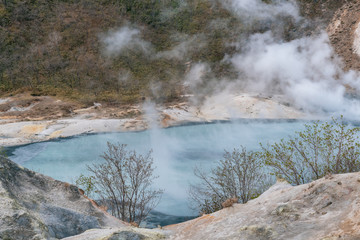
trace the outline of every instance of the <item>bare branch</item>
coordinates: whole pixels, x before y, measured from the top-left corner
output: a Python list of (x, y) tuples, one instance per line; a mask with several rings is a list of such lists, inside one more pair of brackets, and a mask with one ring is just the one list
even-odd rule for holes
[(160, 200), (163, 191), (159, 189), (157, 190), (152, 189), (153, 180), (158, 177), (154, 176), (153, 160), (151, 156), (151, 151), (144, 156), (136, 154), (135, 150), (130, 152), (126, 150), (126, 145), (122, 144), (112, 144), (108, 142), (108, 151), (101, 156), (105, 161), (104, 163), (94, 164), (87, 169), (93, 174), (94, 181), (100, 197), (103, 199), (102, 203), (106, 205), (113, 215), (124, 221), (134, 222), (139, 225), (147, 216), (152, 209), (156, 207)]

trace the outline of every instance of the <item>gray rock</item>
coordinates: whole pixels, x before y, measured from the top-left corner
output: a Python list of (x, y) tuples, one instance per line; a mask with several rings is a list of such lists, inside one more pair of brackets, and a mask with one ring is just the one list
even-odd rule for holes
[(122, 231), (118, 233), (114, 233), (108, 240), (144, 240), (146, 237), (144, 235), (137, 233), (136, 233), (129, 231)]
[(308, 184), (293, 186), (285, 182), (279, 182), (273, 186), (259, 197), (244, 204), (235, 204), (231, 207), (198, 218), (190, 221), (166, 227), (164, 229), (170, 231), (169, 240), (215, 239), (260, 240), (309, 240), (329, 240), (342, 239), (351, 240), (360, 239), (360, 172), (328, 176)]
[(82, 234), (62, 239), (65, 240), (161, 240), (165, 239), (169, 236), (170, 232), (159, 229), (150, 229), (131, 227), (124, 227), (120, 228), (96, 229), (88, 230)]
[(58, 239), (79, 234), (89, 229), (107, 227), (123, 227), (125, 224), (98, 208), (95, 202), (90, 200), (80, 193), (77, 187), (51, 178), (24, 168), (0, 156), (0, 239), (24, 239), (29, 240), (34, 239)]

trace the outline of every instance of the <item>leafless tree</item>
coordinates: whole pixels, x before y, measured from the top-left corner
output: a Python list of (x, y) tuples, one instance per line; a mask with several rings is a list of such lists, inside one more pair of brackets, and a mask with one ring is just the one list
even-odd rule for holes
[(93, 173), (96, 188), (101, 198), (103, 203), (113, 215), (124, 221), (133, 222), (139, 225), (146, 217), (153, 208), (157, 206), (161, 197), (163, 191), (159, 189), (155, 191), (152, 187), (153, 180), (158, 177), (154, 176), (153, 160), (151, 156), (151, 151), (144, 156), (138, 154), (134, 151), (127, 151), (125, 144), (112, 144), (108, 142), (108, 150), (101, 157), (106, 161), (103, 163), (95, 164), (88, 166), (88, 170)]
[(193, 207), (200, 210), (203, 213), (210, 213), (222, 209), (225, 201), (230, 198), (234, 199), (238, 198), (241, 203), (245, 203), (251, 199), (258, 196), (270, 186), (271, 178), (263, 172), (262, 162), (257, 159), (258, 152), (247, 152), (243, 146), (241, 149), (235, 149), (231, 152), (226, 151), (223, 158), (214, 169), (212, 169), (208, 174), (199, 168), (195, 168), (194, 173), (200, 180), (199, 184), (190, 185), (189, 195), (191, 202), (195, 204)]

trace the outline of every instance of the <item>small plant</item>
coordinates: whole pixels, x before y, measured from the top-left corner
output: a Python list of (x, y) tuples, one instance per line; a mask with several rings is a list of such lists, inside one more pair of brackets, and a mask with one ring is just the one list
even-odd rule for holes
[(75, 184), (81, 188), (84, 192), (84, 196), (85, 195), (89, 197), (92, 198), (94, 197), (94, 193), (96, 193), (95, 184), (95, 178), (94, 176), (90, 176), (88, 177), (81, 174), (77, 179), (75, 182)]

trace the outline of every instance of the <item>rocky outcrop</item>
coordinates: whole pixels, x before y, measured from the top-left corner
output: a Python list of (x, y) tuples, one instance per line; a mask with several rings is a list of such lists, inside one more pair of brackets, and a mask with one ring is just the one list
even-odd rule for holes
[(126, 226), (124, 223), (109, 215), (97, 207), (95, 202), (91, 201), (81, 194), (76, 186), (71, 185), (23, 168), (7, 159), (0, 157), (0, 239), (7, 240), (24, 239), (28, 240), (35, 239), (58, 239), (74, 235), (79, 234), (89, 229), (107, 227), (122, 227)]
[(360, 239), (360, 173), (345, 174), (329, 176), (311, 183), (298, 186), (292, 186), (285, 182), (278, 182), (258, 198), (243, 204), (237, 204), (212, 214), (206, 215), (190, 221), (154, 230), (128, 228), (112, 229), (89, 230), (80, 235), (67, 238), (66, 240), (81, 240), (120, 239), (160, 239), (164, 238), (174, 240), (222, 239), (253, 240), (329, 240), (341, 239), (350, 240)]
[(360, 1), (349, 1), (337, 10), (332, 20), (327, 29), (331, 43), (334, 47), (335, 52), (342, 58), (345, 65), (344, 68), (346, 70), (352, 69), (356, 70), (360, 70), (360, 13), (359, 15), (360, 7)]
[(311, 183), (294, 187), (285, 182), (279, 182), (258, 198), (243, 204), (238, 204), (214, 213), (183, 223), (166, 227), (164, 228), (173, 232), (169, 239), (216, 239), (261, 240), (286, 240), (290, 239), (307, 240), (327, 240), (344, 239), (351, 240), (360, 239), (360, 172), (340, 175), (329, 176)]

